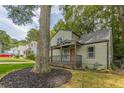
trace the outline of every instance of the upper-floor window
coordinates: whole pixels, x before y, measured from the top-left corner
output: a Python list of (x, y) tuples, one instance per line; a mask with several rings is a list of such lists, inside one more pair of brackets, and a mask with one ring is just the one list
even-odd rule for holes
[(57, 44), (61, 43), (62, 42), (62, 38), (60, 37), (58, 38), (57, 39)]
[(94, 59), (95, 57), (95, 46), (88, 46), (87, 50), (88, 54), (88, 58), (90, 59)]

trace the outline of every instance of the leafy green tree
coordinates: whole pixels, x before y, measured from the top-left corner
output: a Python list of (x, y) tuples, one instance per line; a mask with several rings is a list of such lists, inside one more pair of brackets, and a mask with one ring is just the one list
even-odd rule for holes
[(120, 32), (121, 30), (121, 35), (120, 40), (121, 38), (121, 44), (117, 46), (119, 47), (116, 48), (119, 48), (121, 52), (119, 52), (120, 54), (121, 56), (122, 54), (123, 60), (124, 63), (124, 6), (115, 6), (118, 10), (117, 16), (118, 14), (119, 22), (121, 27)]
[(54, 38), (54, 35), (58, 32), (53, 28), (50, 32), (50, 38), (51, 40), (53, 36)]
[(124, 40), (124, 6), (117, 6), (118, 10), (119, 18), (121, 26), (122, 30), (121, 28), (122, 32), (122, 37)]
[(67, 28), (70, 30), (75, 32), (80, 35), (83, 34), (85, 34), (91, 32), (95, 30), (104, 29), (106, 29), (108, 24), (109, 18), (110, 17), (108, 17), (110, 13), (108, 9), (110, 7), (104, 6), (65, 6), (64, 11), (64, 17), (66, 25), (66, 29)]
[(5, 31), (1, 30), (0, 31), (0, 41), (2, 44), (2, 49), (1, 49), (3, 54), (4, 50), (8, 50), (10, 48), (11, 38)]
[(69, 30), (67, 29), (66, 29), (66, 25), (62, 19), (60, 19), (52, 29), (50, 32), (50, 38), (51, 38), (60, 30)]
[(33, 28), (29, 30), (27, 34), (26, 40), (29, 42), (34, 41), (38, 41), (38, 30), (37, 30)]
[(67, 30), (66, 27), (66, 25), (62, 19), (61, 18), (53, 28), (56, 32), (59, 30)]
[(19, 46), (18, 45), (18, 40), (11, 38), (10, 48), (8, 49), (15, 47)]
[(36, 16), (35, 14), (37, 9), (40, 8), (40, 16), (39, 20), (40, 24), (39, 34), (38, 32), (39, 37), (37, 47), (37, 53), (36, 62), (33, 69), (33, 72), (38, 73), (46, 73), (50, 71), (49, 62), (49, 48), (50, 34), (50, 30), (49, 32), (50, 26), (50, 18), (51, 6), (47, 5), (35, 6), (28, 5), (28, 6), (21, 5), (15, 6), (10, 5), (8, 6), (4, 6), (5, 8), (8, 12), (8, 17), (11, 18), (14, 23), (20, 25), (25, 25), (29, 23), (32, 23), (33, 22), (32, 17)]
[(16, 5), (18, 6), (14, 5), (10, 5), (8, 6), (4, 6), (5, 8), (8, 12), (8, 17), (11, 18), (14, 23), (20, 25), (25, 25), (33, 22), (32, 17), (36, 16), (36, 11), (38, 8), (38, 6), (32, 5)]
[(21, 45), (26, 45), (27, 43), (27, 41), (25, 40), (22, 40), (18, 41), (18, 46)]

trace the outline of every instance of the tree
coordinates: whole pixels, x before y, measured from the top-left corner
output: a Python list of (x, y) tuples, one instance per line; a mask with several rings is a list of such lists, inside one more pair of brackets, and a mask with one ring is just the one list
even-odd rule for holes
[(8, 50), (10, 47), (11, 42), (11, 38), (5, 31), (1, 30), (0, 31), (0, 41), (2, 44), (2, 52), (3, 54), (4, 50)]
[(36, 10), (37, 10), (39, 6), (31, 5), (16, 5), (18, 6), (14, 5), (11, 5), (7, 6), (3, 6), (8, 12), (8, 18), (11, 18), (13, 22), (14, 23), (20, 25), (25, 25), (33, 22), (32, 17), (35, 17), (36, 15)]
[(34, 41), (38, 41), (38, 30), (37, 30), (33, 28), (29, 30), (27, 34), (26, 40), (29, 42)]
[(5, 50), (9, 50), (10, 48), (17, 47), (19, 45), (25, 45), (27, 42), (24, 40), (19, 41), (10, 37), (5, 31), (1, 30), (0, 31), (0, 41), (2, 44), (2, 52), (3, 54)]
[(53, 28), (50, 32), (50, 38), (51, 40), (53, 36), (54, 38), (54, 35), (58, 32)]
[[(47, 5), (41, 5), (40, 8), (40, 21), (39, 19), (40, 24), (39, 35), (38, 33), (39, 37), (38, 42), (36, 62), (34, 66), (33, 72), (38, 73), (46, 73), (50, 71), (49, 62), (49, 40), (50, 36), (49, 34), (50, 20), (50, 16), (51, 6)], [(13, 22), (19, 25), (25, 25), (29, 23), (30, 23), (34, 22), (32, 21), (32, 17), (36, 16), (35, 13), (39, 6), (32, 6), (28, 5), (28, 6), (21, 5), (19, 6), (4, 6), (5, 8), (8, 12), (8, 17), (12, 19)]]
[(66, 25), (62, 19), (60, 19), (52, 29), (50, 32), (50, 38), (51, 38), (60, 30), (69, 30), (67, 29), (66, 29)]
[(77, 33), (79, 35), (85, 34), (91, 32), (100, 28), (103, 28), (101, 27), (100, 27), (104, 21), (106, 19), (101, 15), (105, 15), (104, 12), (105, 12), (104, 7), (106, 6), (65, 6), (64, 11), (64, 18), (66, 26), (66, 29), (68, 29), (72, 31)]
[(120, 23), (121, 27), (121, 32), (122, 38), (123, 42), (122, 40), (123, 45), (120, 45), (121, 49), (120, 51), (122, 51), (123, 53), (122, 52), (123, 62), (124, 62), (124, 6), (116, 6), (118, 10), (119, 18)]
[(22, 40), (18, 41), (18, 46), (21, 45), (26, 45), (27, 43), (27, 41), (25, 40)]
[(9, 45), (9, 49), (8, 50), (14, 47), (17, 47), (18, 45), (18, 40), (17, 40), (13, 38), (12, 37), (10, 41), (11, 43)]
[(69, 29), (66, 29), (66, 25), (62, 19), (60, 19), (53, 28), (56, 32), (60, 30), (67, 30)]
[(34, 70), (33, 71), (37, 73), (45, 73), (50, 72), (49, 61), (49, 56), (50, 42), (50, 18), (51, 6), (40, 6), (40, 12), (41, 10), (40, 15), (40, 28), (39, 32), (38, 47), (37, 52), (36, 63), (34, 67)]
[(119, 15), (120, 22), (122, 29), (122, 33), (123, 37), (122, 35), (123, 39), (124, 39), (124, 6), (116, 6), (118, 7)]

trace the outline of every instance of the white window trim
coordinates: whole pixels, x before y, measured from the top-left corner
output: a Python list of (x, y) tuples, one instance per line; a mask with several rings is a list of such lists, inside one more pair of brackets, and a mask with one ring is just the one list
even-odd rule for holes
[[(88, 46), (87, 49), (87, 58), (90, 59), (95, 59), (95, 49), (95, 45), (90, 45), (92, 46)], [(94, 49), (94, 51), (92, 52), (90, 52), (88, 51), (89, 47), (93, 47)], [(89, 53), (93, 53), (93, 57), (91, 57), (90, 58)]]

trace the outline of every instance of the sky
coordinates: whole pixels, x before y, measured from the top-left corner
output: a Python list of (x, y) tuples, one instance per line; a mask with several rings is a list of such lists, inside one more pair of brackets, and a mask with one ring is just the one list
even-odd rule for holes
[[(7, 31), (5, 32), (13, 38), (19, 40), (24, 40), (26, 36), (28, 31), (32, 28), (37, 28), (38, 26), (38, 17), (34, 17), (33, 20), (34, 22), (31, 24), (29, 24), (25, 26), (20, 26), (13, 23), (12, 20), (7, 17), (7, 12), (4, 7), (0, 6), (0, 30), (2, 30)], [(59, 20), (63, 18), (62, 13), (63, 12), (59, 10), (58, 6), (52, 6), (51, 13), (51, 18), (50, 29), (54, 28), (53, 27), (58, 21)], [(39, 14), (39, 9), (37, 12), (38, 16)]]

